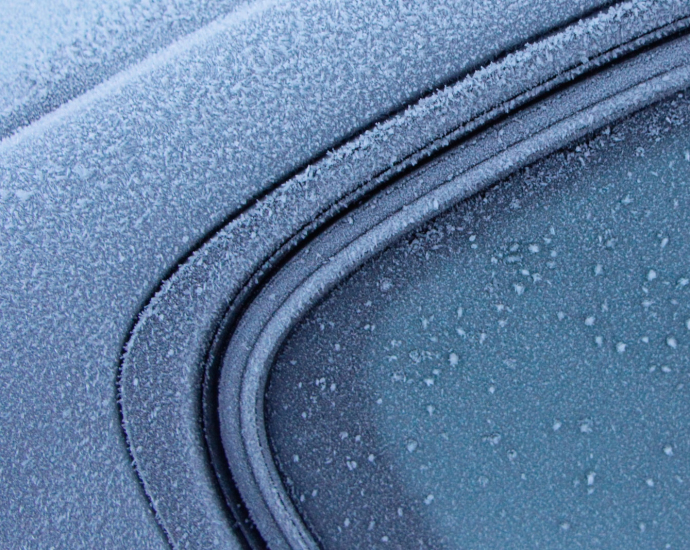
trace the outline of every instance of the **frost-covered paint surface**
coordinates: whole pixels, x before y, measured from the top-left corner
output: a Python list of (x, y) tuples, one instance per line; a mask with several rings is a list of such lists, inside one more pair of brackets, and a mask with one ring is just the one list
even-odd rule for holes
[(178, 39), (236, 8), (241, 2), (237, 0), (177, 0), (162, 2), (143, 0), (84, 1), (80, 0), (3, 0), (0, 4), (0, 102), (0, 139), (35, 120)]
[(681, 548), (690, 536), (688, 399), (690, 348), (690, 126), (690, 101), (682, 97), (648, 110), (569, 151), (553, 156), (455, 209), (370, 262), (327, 298), (293, 333), (274, 367), (267, 396), (268, 430), (286, 483), (298, 508), (328, 548), (422, 547), (435, 548)]
[(115, 400), (115, 379), (120, 350), (135, 315), (167, 270), (213, 226), (234, 213), (251, 197), (352, 132), (408, 100), (534, 34), (571, 19), (600, 2), (536, 2), (527, 0), (507, 5), (497, 2), (458, 4), (453, 2), (380, 4), (376, 2), (261, 4), (241, 8), (120, 74), (0, 143), (0, 327), (4, 340), (0, 353), (0, 446), (0, 501), (7, 503), (0, 520), (0, 542), (7, 547), (152, 547), (164, 545), (136, 480), (123, 442)]

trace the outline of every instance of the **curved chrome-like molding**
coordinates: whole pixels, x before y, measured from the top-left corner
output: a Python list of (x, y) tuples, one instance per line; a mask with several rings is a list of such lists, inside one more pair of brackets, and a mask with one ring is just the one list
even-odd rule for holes
[[(687, 40), (681, 38), (623, 62), (626, 55), (673, 36), (687, 27), (690, 5), (676, 0), (623, 3), (528, 46), (434, 94), (361, 135), (295, 176), (218, 231), (166, 280), (142, 312), (124, 352), (118, 380), (123, 426), (136, 468), (159, 521), (174, 546), (239, 548), (234, 528), (256, 541), (233, 486), (237, 486), (261, 534), (272, 548), (316, 548), (316, 542), (297, 515), (279, 479), (268, 448), (263, 423), (263, 387), (275, 350), (290, 327), (336, 282), (398, 236), (479, 189), (604, 124), (689, 85)], [(220, 363), (223, 367), (220, 396), (215, 395)], [(369, 202), (356, 211), (353, 206), (366, 198)], [(549, 101), (558, 109), (540, 108)], [(231, 476), (223, 452), (227, 453)]]

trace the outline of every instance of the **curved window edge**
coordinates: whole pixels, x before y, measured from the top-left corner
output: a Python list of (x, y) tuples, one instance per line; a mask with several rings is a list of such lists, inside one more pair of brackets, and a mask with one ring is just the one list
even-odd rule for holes
[[(377, 201), (382, 189), (407, 203), (417, 200), (415, 208), (406, 208), (407, 221), (389, 214), (388, 224), (402, 224), (402, 229), (388, 228), (388, 236), (369, 234), (363, 259), (427, 217), (433, 217), (460, 199), (606, 123), (687, 86), (683, 56), (668, 55), (667, 64), (626, 56), (684, 32), (689, 22), (677, 13), (683, 7), (656, 6), (664, 14), (678, 16), (670, 22), (651, 12), (620, 17), (621, 5), (519, 51), (426, 99), (359, 137), (291, 179), (237, 219), (232, 220), (177, 269), (143, 310), (124, 351), (118, 385), (123, 427), (135, 467), (159, 520), (174, 546), (183, 542), (176, 533), (187, 531), (186, 541), (200, 545), (233, 539), (238, 525), (249, 522), (240, 500), (246, 501), (252, 517), (271, 547), (312, 547), (315, 543), (280, 489), (262, 431), (262, 374), (253, 358), (253, 374), (243, 381), (238, 419), (251, 435), (237, 437), (224, 433), (234, 422), (226, 417), (219, 425), (215, 419), (235, 397), (214, 402), (222, 353), (230, 338), (234, 340), (264, 282), (275, 273), (286, 273), (287, 261), (320, 232), (334, 232), (335, 224), (348, 224), (352, 231), (371, 230), (347, 220), (353, 205), (369, 197)], [(592, 79), (634, 62), (645, 64), (648, 73), (632, 75), (638, 82), (629, 82), (621, 69), (619, 86), (600, 85), (597, 109), (573, 105), (570, 119), (550, 123), (551, 133), (542, 135), (539, 143), (517, 137), (511, 155), (494, 154), (492, 161), (475, 159), (475, 183), (438, 188), (428, 204), (419, 198), (422, 190), (401, 184), (422, 160), (426, 171), (435, 168), (435, 160), (463, 141), (468, 152), (491, 132), (494, 124), (528, 114), (535, 101), (559, 100)], [(561, 45), (561, 57), (535, 71), (533, 66), (555, 41)], [(253, 448), (252, 459), (226, 462), (220, 433), (226, 450), (237, 447), (239, 454)], [(582, 25), (587, 25), (588, 62), (582, 63)], [(485, 87), (502, 80), (511, 84), (503, 87), (495, 85), (493, 95)], [(625, 39), (611, 47), (610, 36)], [(659, 49), (643, 55), (659, 56)], [(288, 214), (276, 216), (279, 207)], [(263, 544), (257, 536), (252, 546)], [(679, 41), (662, 46), (668, 50)], [(659, 20), (668, 24), (658, 30)]]
[[(263, 420), (265, 388), (269, 372), (279, 348), (297, 322), (337, 284), (373, 256), (401, 237), (465, 199), (565, 145), (639, 109), (690, 86), (690, 65), (682, 61), (690, 56), (690, 38), (683, 38), (586, 80), (551, 99), (563, 116), (562, 120), (552, 121), (555, 109), (540, 109), (541, 105), (516, 115), (486, 136), (478, 136), (453, 157), (440, 159), (415, 183), (415, 174), (394, 184), (375, 203), (375, 208), (362, 207), (321, 235), (283, 267), (253, 301), (236, 327), (226, 351), (220, 388), (221, 431), (233, 471), (248, 505), (261, 524), (273, 523), (269, 530), (281, 532), (280, 546), (291, 548), (319, 548), (317, 543), (299, 517), (283, 485), (272, 457)], [(593, 90), (610, 92), (612, 88), (617, 92), (601, 100)], [(667, 70), (650, 78), (644, 67), (654, 72), (662, 66)], [(630, 73), (642, 81), (630, 86)], [(502, 139), (494, 139), (497, 129)]]

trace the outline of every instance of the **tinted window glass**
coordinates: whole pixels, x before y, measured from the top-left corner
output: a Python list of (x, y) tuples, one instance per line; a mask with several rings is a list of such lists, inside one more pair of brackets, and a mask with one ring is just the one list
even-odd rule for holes
[(688, 101), (679, 95), (674, 101), (649, 109), (569, 150), (559, 152), (445, 214), (372, 260), (327, 297), (290, 335), (272, 371), (266, 400), (268, 433), (281, 473), (298, 509), (326, 548), (682, 548), (690, 538), (690, 399), (690, 134)]

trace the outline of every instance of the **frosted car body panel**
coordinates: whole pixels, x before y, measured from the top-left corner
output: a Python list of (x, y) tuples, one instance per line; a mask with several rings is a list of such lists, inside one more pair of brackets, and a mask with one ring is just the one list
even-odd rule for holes
[[(469, 14), (451, 2), (431, 12), (403, 4), (404, 16), (387, 26), (378, 4), (362, 3), (339, 7), (323, 4), (275, 5), (267, 2), (243, 7), (122, 72), (0, 143), (0, 201), (2, 212), (0, 322), (5, 344), (0, 352), (0, 382), (4, 391), (0, 437), (4, 451), (0, 495), (9, 505), (0, 530), (5, 546), (136, 547), (164, 545), (140, 490), (121, 434), (114, 385), (121, 348), (137, 313), (163, 277), (213, 229), (310, 160), (379, 117), (529, 37), (572, 19), (599, 3), (575, 4), (563, 2), (528, 10), (525, 4), (500, 5), (504, 13), (520, 14), (497, 21), (494, 3)], [(493, 37), (474, 45), (478, 35)], [(351, 48), (342, 48), (343, 40), (352, 40)]]
[(2, 4), (3, 16), (0, 20), (0, 105), (0, 139), (37, 120), (49, 112), (186, 35), (237, 8), (238, 0), (177, 0), (173, 2), (149, 2), (137, 0), (88, 1), (60, 0), (53, 2), (42, 0), (5, 0)]

